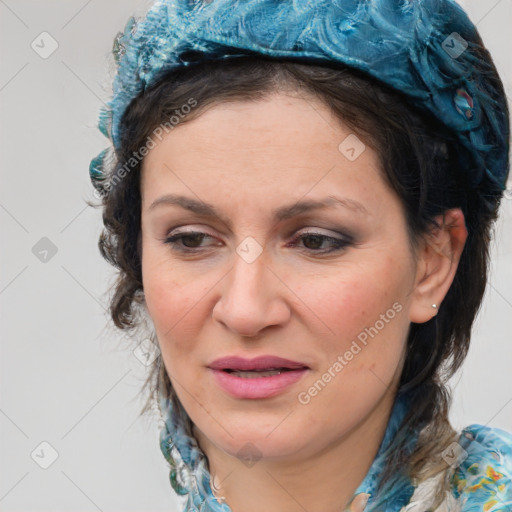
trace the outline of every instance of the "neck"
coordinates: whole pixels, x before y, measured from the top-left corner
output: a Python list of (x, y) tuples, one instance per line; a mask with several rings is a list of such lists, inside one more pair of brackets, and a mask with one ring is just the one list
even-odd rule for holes
[(289, 512), (340, 512), (345, 510), (358, 487), (368, 472), (382, 442), (393, 404), (394, 394), (387, 392), (375, 408), (358, 424), (318, 452), (307, 454), (301, 451), (286, 459), (262, 458), (253, 464), (249, 464), (227, 453), (214, 444), (194, 425), (193, 430), (200, 447), (207, 457), (209, 469), (214, 483), (213, 490), (217, 497), (223, 497), (232, 512), (284, 511)]

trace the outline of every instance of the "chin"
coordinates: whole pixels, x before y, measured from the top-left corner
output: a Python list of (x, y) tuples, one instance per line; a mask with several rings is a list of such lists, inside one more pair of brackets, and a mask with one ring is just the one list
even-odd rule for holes
[(253, 436), (249, 435), (239, 436), (229, 440), (228, 445), (224, 447), (224, 451), (246, 463), (254, 463), (261, 459), (274, 459), (283, 458), (288, 460), (295, 454), (301, 451), (303, 446), (299, 444), (300, 438), (295, 437), (293, 440), (289, 435), (277, 436), (268, 436), (260, 434), (256, 434)]
[(306, 424), (303, 429), (296, 425), (291, 425), (290, 418), (283, 420), (288, 414), (280, 414), (278, 419), (273, 417), (271, 421), (262, 418), (258, 421), (257, 417), (251, 418), (250, 414), (245, 413), (238, 421), (229, 421), (229, 427), (225, 430), (216, 423), (216, 428), (212, 430), (212, 422), (207, 423), (209, 428), (200, 431), (201, 446), (204, 450), (203, 440), (206, 436), (206, 444), (213, 443), (217, 448), (230, 455), (239, 459), (245, 464), (250, 465), (262, 458), (268, 459), (283, 458), (288, 459), (296, 454), (302, 453), (305, 449), (309, 450), (314, 446), (313, 439), (304, 438), (304, 432), (308, 431)]

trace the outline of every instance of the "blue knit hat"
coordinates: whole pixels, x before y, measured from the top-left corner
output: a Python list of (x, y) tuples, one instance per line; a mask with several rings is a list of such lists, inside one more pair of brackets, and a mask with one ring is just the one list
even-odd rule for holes
[(432, 114), (452, 132), (460, 145), (458, 155), (460, 168), (466, 173), (468, 185), (476, 188), (486, 177), (504, 190), (509, 168), (509, 144), (510, 130), (507, 102), (501, 81), (490, 78), (495, 72), (494, 63), (483, 46), (477, 29), (460, 6), (451, 0), (157, 0), (142, 20), (131, 18), (124, 31), (115, 39), (114, 52), (118, 67), (113, 86), (113, 97), (100, 113), (99, 128), (112, 142), (112, 147), (91, 161), (90, 174), (93, 184), (100, 191), (104, 181), (109, 179), (106, 162), (121, 141), (121, 119), (132, 100), (171, 70), (194, 63), (258, 54), (270, 57), (299, 59), (303, 63), (340, 64), (358, 69), (404, 94), (413, 106)]

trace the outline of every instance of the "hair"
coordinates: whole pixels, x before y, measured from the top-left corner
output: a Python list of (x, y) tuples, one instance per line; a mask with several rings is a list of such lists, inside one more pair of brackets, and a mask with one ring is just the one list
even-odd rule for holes
[[(436, 315), (424, 324), (411, 323), (408, 334), (405, 361), (397, 393), (409, 393), (413, 403), (400, 428), (383, 473), (383, 484), (391, 485), (395, 473), (405, 471), (417, 483), (448, 468), (441, 454), (446, 447), (458, 438), (448, 419), (451, 395), (447, 382), (457, 371), (468, 353), (472, 324), (481, 305), (487, 281), (491, 227), (497, 218), (502, 192), (498, 186), (485, 178), (478, 188), (469, 188), (464, 171), (457, 163), (457, 153), (460, 149), (453, 135), (432, 116), (413, 107), (404, 95), (360, 71), (338, 65), (299, 62), (262, 56), (246, 56), (227, 60), (201, 62), (162, 74), (155, 85), (147, 89), (132, 101), (121, 121), (121, 141), (111, 169), (111, 177), (142, 147), (155, 128), (165, 122), (192, 98), (198, 103), (179, 123), (189, 122), (211, 106), (227, 101), (258, 101), (275, 92), (302, 91), (319, 99), (380, 157), (382, 175), (403, 206), (411, 248), (417, 247), (422, 238), (438, 225), (435, 217), (452, 208), (460, 208), (464, 215), (468, 235), (453, 282)], [(140, 162), (102, 198), (104, 228), (99, 240), (99, 248), (103, 257), (119, 270), (110, 301), (110, 313), (116, 327), (129, 333), (140, 327), (143, 317), (144, 295), (141, 270), (141, 225)], [(169, 397), (174, 393), (160, 355), (152, 364), (141, 392), (148, 394), (141, 416), (153, 407), (160, 389)], [(503, 87), (488, 51), (481, 47), (482, 60), (490, 64), (485, 73), (498, 91), (503, 92)], [(413, 429), (421, 429), (421, 435), (410, 454), (404, 448)], [(446, 479), (437, 497), (440, 503), (449, 484)]]

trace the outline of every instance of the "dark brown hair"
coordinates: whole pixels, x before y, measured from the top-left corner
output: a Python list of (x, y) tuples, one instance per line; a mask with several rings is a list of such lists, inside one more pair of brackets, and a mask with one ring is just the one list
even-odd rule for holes
[[(440, 454), (456, 437), (448, 418), (451, 396), (446, 384), (465, 359), (469, 347), (472, 324), (480, 307), (487, 280), (491, 227), (496, 219), (502, 192), (498, 187), (485, 179), (477, 190), (468, 187), (464, 170), (457, 166), (457, 148), (452, 135), (431, 116), (412, 107), (404, 96), (361, 72), (339, 66), (309, 64), (257, 56), (253, 56), (191, 65), (161, 77), (158, 83), (134, 99), (122, 120), (122, 143), (112, 170), (113, 174), (137, 152), (158, 125), (165, 122), (193, 97), (198, 105), (179, 122), (188, 122), (219, 102), (237, 100), (256, 101), (273, 92), (286, 91), (302, 91), (321, 100), (368, 145), (380, 156), (384, 178), (398, 196), (404, 208), (411, 247), (415, 248), (420, 240), (435, 224), (434, 217), (452, 208), (460, 207), (464, 214), (468, 235), (454, 280), (436, 315), (426, 323), (410, 325), (407, 342), (407, 352), (398, 392), (410, 392), (414, 405), (406, 417), (384, 473), (385, 481), (405, 466), (413, 480), (419, 481), (448, 467)], [(141, 271), (140, 244), (140, 163), (114, 186), (102, 200), (104, 229), (99, 241), (99, 248), (104, 258), (119, 270), (110, 304), (112, 320), (119, 329), (134, 331), (141, 321), (140, 307), (144, 300)], [(152, 365), (143, 389), (150, 388), (142, 414), (150, 409), (159, 388), (172, 395), (173, 389), (159, 356)], [(413, 453), (406, 456), (402, 447), (411, 429), (424, 428)], [(497, 73), (489, 78), (498, 90), (503, 90)], [(484, 60), (491, 61), (487, 51)]]

